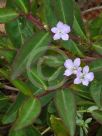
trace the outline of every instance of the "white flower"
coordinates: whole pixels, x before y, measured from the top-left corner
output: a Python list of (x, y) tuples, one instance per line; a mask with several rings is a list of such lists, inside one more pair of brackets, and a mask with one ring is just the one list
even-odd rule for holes
[(77, 76), (75, 80), (74, 79), (74, 84), (78, 84), (82, 83), (83, 85), (88, 86), (89, 82), (91, 82), (94, 78), (94, 73), (93, 72), (89, 72), (89, 66), (85, 66), (83, 69), (83, 72), (81, 72), (81, 71), (77, 73)]
[(62, 39), (63, 40), (68, 40), (69, 38), (68, 32), (69, 33), (71, 30), (69, 25), (68, 27), (68, 25), (63, 23), (59, 21), (56, 26), (57, 27), (53, 27), (51, 30), (54, 34), (53, 39), (56, 40)]
[(81, 58), (76, 58), (74, 61), (74, 62), (70, 59), (66, 60), (64, 64), (64, 65), (66, 69), (64, 74), (65, 76), (69, 76), (73, 74), (77, 74), (78, 71), (79, 73), (82, 69), (83, 68), (79, 67), (81, 62), (80, 59)]

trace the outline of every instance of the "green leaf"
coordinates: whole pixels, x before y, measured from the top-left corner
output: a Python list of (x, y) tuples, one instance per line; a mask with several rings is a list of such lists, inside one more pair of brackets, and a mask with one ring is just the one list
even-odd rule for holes
[(73, 29), (76, 35), (77, 35), (84, 39), (87, 39), (85, 34), (81, 28), (75, 16), (74, 16)]
[(62, 44), (61, 44), (63, 48), (64, 48), (70, 52), (74, 54), (72, 55), (76, 55), (80, 57), (84, 57), (84, 55), (82, 51), (78, 48), (78, 46), (74, 41), (70, 40), (66, 42), (62, 42)]
[(85, 34), (85, 30), (84, 25), (85, 27), (83, 20), (80, 8), (78, 4), (76, 3), (74, 3), (74, 16), (76, 17), (76, 21), (77, 20), (80, 27)]
[(66, 89), (65, 90), (57, 91), (55, 99), (56, 104), (59, 114), (63, 121), (66, 126), (67, 127), (70, 134), (70, 136), (74, 136), (75, 132), (75, 124), (76, 110), (75, 99), (73, 93), (70, 91), (72, 90)]
[[(10, 98), (9, 97), (4, 95), (5, 94), (0, 93), (0, 107), (1, 115), (3, 111), (4, 112), (3, 109), (6, 109), (6, 111), (8, 107), (10, 102)], [(4, 114), (5, 113), (3, 113), (3, 114)]]
[(52, 0), (52, 4), (54, 12), (59, 22), (60, 21), (61, 21), (72, 26), (73, 22), (74, 17), (73, 19), (73, 12), (74, 14), (73, 9), (73, 0), (58, 0), (54, 1), (56, 0)]
[(45, 82), (41, 77), (39, 73), (38, 73), (36, 69), (32, 69), (34, 70), (30, 70), (28, 73), (29, 80), (30, 78), (33, 83), (34, 80), (34, 84), (36, 82), (38, 87), (43, 88), (45, 90), (47, 90), (47, 86)]
[(96, 60), (91, 62), (89, 66), (90, 66), (90, 70), (94, 72), (99, 71), (101, 71), (102, 69), (102, 59), (96, 59)]
[(102, 55), (102, 43), (94, 43), (92, 46), (93, 49), (98, 53)]
[(24, 95), (20, 93), (17, 97), (16, 102), (11, 105), (8, 109), (8, 111), (6, 113), (3, 117), (2, 122), (3, 124), (7, 124), (11, 123), (16, 120), (17, 112), (22, 103), (25, 99), (25, 96)]
[(10, 48), (10, 49), (14, 48), (9, 38), (4, 36), (0, 37), (0, 48), (8, 48), (6, 49)]
[(67, 58), (67, 55), (64, 59), (62, 56), (55, 54), (57, 55), (55, 55), (51, 56), (53, 55), (45, 56), (44, 57), (44, 61), (45, 59), (44, 63), (50, 67), (56, 67), (54, 68), (62, 66), (64, 63), (64, 62)]
[(66, 69), (62, 66), (61, 66), (56, 69), (55, 70), (52, 75), (48, 78), (48, 82), (49, 88), (53, 89), (54, 88), (60, 88), (62, 85), (63, 87), (63, 85), (66, 81), (66, 80), (63, 74), (65, 70)]
[(2, 69), (0, 69), (0, 74), (5, 78), (11, 82), (13, 86), (14, 85), (17, 89), (20, 89), (18, 91), (22, 92), (24, 95), (31, 96), (33, 92), (31, 88), (28, 86), (30, 85), (28, 85), (22, 81), (20, 80), (11, 80), (10, 78), (10, 74), (11, 74), (8, 70)]
[(12, 63), (13, 60), (15, 55), (16, 55), (16, 52), (17, 51), (8, 49), (0, 48), (0, 56), (1, 58), (4, 57), (4, 59), (8, 61), (10, 63)]
[(34, 121), (38, 116), (40, 114), (41, 108), (40, 102), (35, 98), (30, 98), (24, 102), (20, 108), (18, 118), (16, 122), (15, 121), (14, 129), (17, 130), (25, 127), (33, 123)]
[(33, 0), (31, 2), (31, 10), (33, 15), (35, 16), (38, 9), (38, 6), (37, 8), (38, 4), (37, 2), (39, 1)]
[(14, 86), (18, 89), (20, 89), (18, 90), (24, 94), (24, 95), (31, 96), (33, 93), (32, 89), (24, 82), (20, 80), (13, 80), (11, 81)]
[(26, 135), (29, 136), (41, 136), (40, 132), (32, 126), (32, 127), (25, 128)]
[[(50, 40), (50, 38), (49, 33), (43, 32), (39, 32), (35, 34), (34, 37), (31, 38), (27, 44), (26, 43), (22, 46), (21, 50), (20, 50), (18, 55), (17, 56), (15, 61), (14, 62), (13, 66), (12, 79), (14, 79), (21, 74), (24, 69), (25, 64), (26, 65), (28, 58), (29, 60), (29, 55), (32, 54), (34, 55), (36, 53), (36, 49), (40, 48), (39, 49), (41, 48), (39, 47), (46, 47), (48, 44)], [(25, 45), (26, 44), (26, 47)]]
[(40, 98), (40, 101), (43, 107), (47, 105), (53, 98), (55, 96), (55, 92), (51, 93), (49, 93), (49, 94), (45, 96)]
[[(75, 94), (83, 99), (89, 101), (87, 100), (92, 101), (91, 94), (90, 96), (89, 88), (85, 86), (79, 85), (71, 85), (70, 87), (75, 93)], [(78, 101), (77, 100), (77, 102), (78, 102)]]
[(18, 7), (26, 14), (29, 12), (30, 8), (30, 1), (28, 0), (17, 0), (15, 1)]
[(51, 124), (51, 126), (56, 136), (69, 136), (68, 130), (67, 130), (62, 121), (60, 118), (56, 118), (56, 117), (52, 115), (50, 118)]
[(56, 25), (57, 21), (56, 17), (53, 11), (52, 2), (51, 0), (43, 0), (45, 1), (41, 1), (41, 4), (39, 10), (39, 15), (43, 22), (47, 25), (51, 27), (54, 27), (52, 26)]
[(14, 10), (10, 9), (5, 9), (7, 8), (3, 9), (5, 8), (0, 8), (0, 23), (6, 23), (13, 20), (14, 19), (20, 15)]
[(92, 19), (89, 23), (89, 30), (92, 38), (97, 38), (95, 37), (100, 36), (101, 39), (102, 33), (102, 29), (100, 29), (102, 25), (102, 16), (99, 16), (93, 20)]
[(91, 113), (94, 118), (101, 124), (102, 124), (102, 111), (94, 111)]
[[(5, 27), (7, 33), (15, 48), (16, 47), (21, 47), (21, 45), (23, 45), (25, 41), (27, 41), (31, 36), (32, 38), (33, 32), (33, 27), (31, 23), (24, 18), (26, 17), (19, 17), (18, 19), (12, 22), (6, 24)], [(14, 30), (16, 31), (11, 31)]]
[(95, 81), (91, 84), (91, 85), (90, 89), (92, 98), (93, 98), (97, 105), (100, 107), (102, 106), (102, 86), (99, 82)]
[(27, 127), (18, 131), (14, 131), (11, 127), (11, 130), (9, 134), (9, 136), (41, 136), (40, 132), (32, 126), (28, 127)]
[(7, 136), (26, 136), (26, 134), (24, 130), (20, 130), (18, 131), (10, 131), (9, 135)]

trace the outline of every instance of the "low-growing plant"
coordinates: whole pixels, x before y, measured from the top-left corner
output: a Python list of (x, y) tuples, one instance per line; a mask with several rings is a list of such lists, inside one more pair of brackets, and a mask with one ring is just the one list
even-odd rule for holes
[(5, 24), (5, 31), (0, 34), (0, 105), (0, 135), (3, 136), (50, 136), (54, 135), (59, 136), (79, 136), (90, 135), (92, 130), (95, 136), (101, 136), (102, 128), (102, 74), (102, 15), (89, 21), (83, 19), (79, 8), (75, 1), (71, 0), (7, 0), (5, 8), (0, 8), (0, 23)]

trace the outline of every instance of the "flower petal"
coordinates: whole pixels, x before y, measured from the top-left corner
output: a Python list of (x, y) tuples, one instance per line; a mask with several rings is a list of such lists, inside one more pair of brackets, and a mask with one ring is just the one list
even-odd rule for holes
[(63, 32), (65, 33), (69, 33), (71, 30), (70, 26), (69, 26), (66, 24), (64, 24), (63, 27)]
[(57, 28), (59, 29), (63, 29), (63, 25), (64, 25), (60, 20), (57, 24)]
[(74, 65), (78, 67), (80, 66), (81, 62), (80, 58), (76, 58), (74, 61)]
[(56, 33), (53, 37), (54, 40), (58, 40), (62, 37), (59, 36), (61, 35), (57, 33), (57, 35)]
[(72, 71), (68, 69), (66, 70), (65, 71), (64, 75), (66, 76), (70, 76), (72, 73)]
[(75, 68), (77, 67), (73, 66), (75, 67), (73, 71), (73, 75), (74, 74), (78, 75), (78, 78), (80, 74), (82, 69), (81, 67)]
[(78, 69), (76, 75), (76, 76), (80, 78), (84, 75), (83, 74), (81, 71), (82, 67), (81, 69)]
[(81, 82), (80, 78), (78, 76), (76, 79), (75, 77), (74, 84), (80, 84)]
[(89, 66), (85, 66), (83, 69), (83, 73), (88, 73), (89, 71)]
[(82, 83), (83, 85), (88, 86), (89, 82), (88, 80), (84, 79), (83, 78)]
[(86, 76), (86, 78), (90, 81), (92, 81), (94, 78), (94, 73), (93, 72), (89, 72)]
[(51, 30), (53, 33), (57, 33), (58, 31), (59, 30), (55, 27), (51, 28)]
[(77, 73), (81, 73), (82, 69), (80, 66), (77, 70)]
[(64, 64), (65, 68), (68, 68), (69, 69), (73, 67), (73, 61), (71, 59), (67, 59), (69, 60), (66, 60)]
[(62, 34), (61, 36), (62, 40), (68, 40), (69, 39), (69, 35), (67, 34)]

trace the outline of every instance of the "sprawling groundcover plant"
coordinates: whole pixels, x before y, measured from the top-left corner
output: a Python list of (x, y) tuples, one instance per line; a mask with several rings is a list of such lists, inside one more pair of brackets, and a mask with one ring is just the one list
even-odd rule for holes
[(86, 135), (93, 136), (102, 136), (102, 61), (102, 17), (101, 15), (94, 20), (83, 22), (80, 11), (77, 4), (72, 0), (7, 0), (6, 7), (0, 9), (0, 23), (5, 24), (5, 32), (0, 34), (0, 136), (54, 136), (52, 135), (61, 136), (82, 136)]

